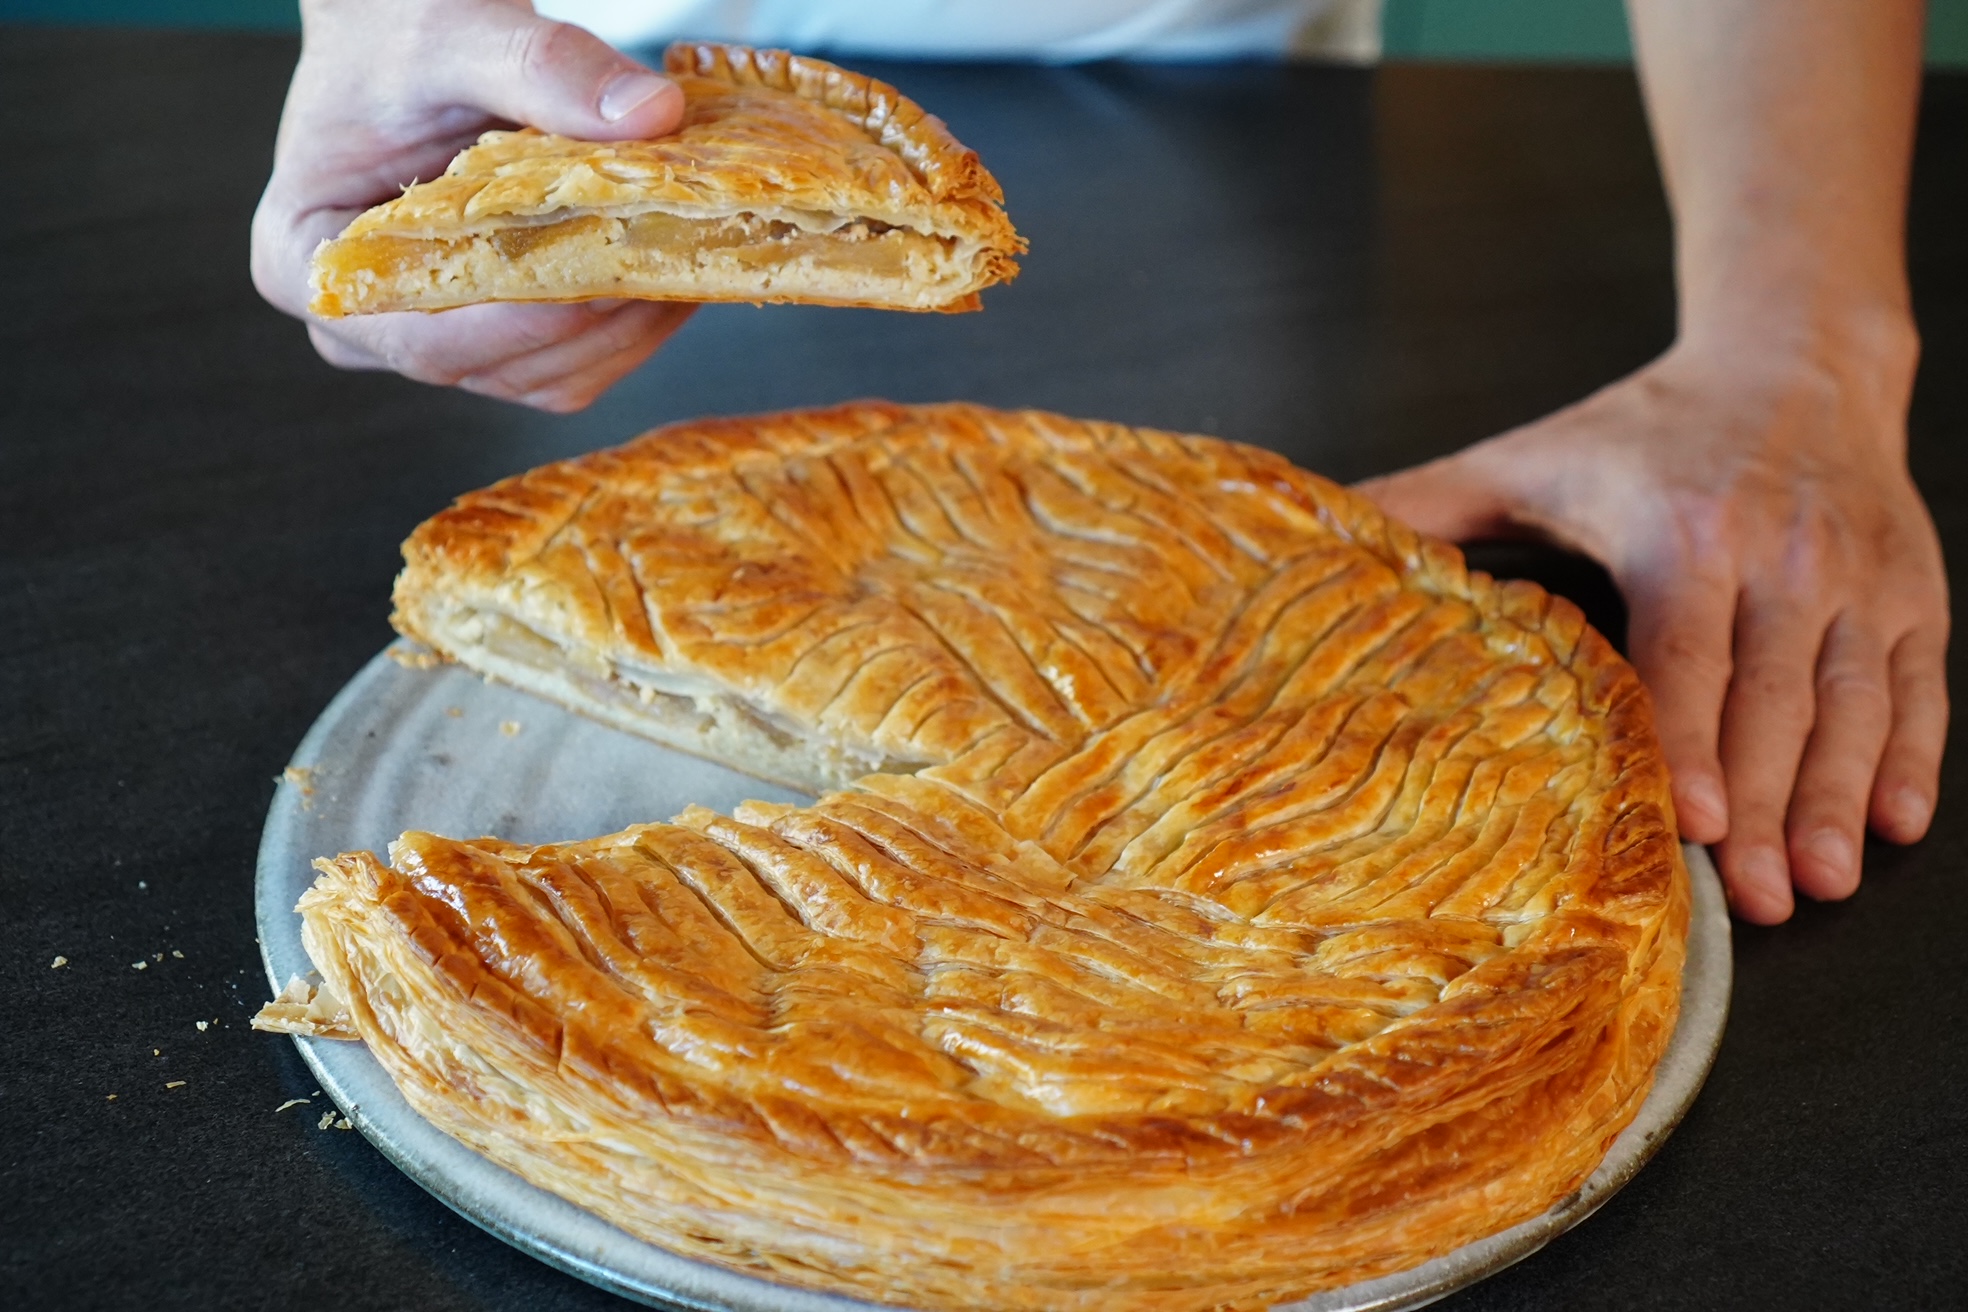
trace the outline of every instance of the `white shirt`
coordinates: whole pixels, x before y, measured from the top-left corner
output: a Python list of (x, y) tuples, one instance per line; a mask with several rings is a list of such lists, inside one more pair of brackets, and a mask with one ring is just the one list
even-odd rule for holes
[(632, 47), (685, 38), (734, 41), (806, 52), (908, 58), (1027, 58), (1062, 62), (1107, 58), (1196, 60), (1299, 56), (1365, 62), (1379, 56), (1380, 0), (535, 0), (540, 14), (579, 24), (617, 46)]

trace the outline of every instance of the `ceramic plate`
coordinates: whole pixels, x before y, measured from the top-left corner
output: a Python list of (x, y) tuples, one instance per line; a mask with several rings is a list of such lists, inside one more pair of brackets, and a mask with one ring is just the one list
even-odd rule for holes
[[(525, 844), (580, 839), (671, 816), (693, 802), (726, 811), (745, 798), (798, 802), (800, 796), (609, 728), (451, 666), (410, 669), (382, 652), (337, 695), (302, 741), (274, 799), (259, 851), (255, 910), (271, 986), (310, 972), (293, 906), (312, 879), (311, 858), (353, 849), (383, 850), (402, 830), (415, 827), (455, 836), (493, 835)], [(872, 1306), (853, 1299), (804, 1291), (676, 1256), (635, 1238), (481, 1157), (421, 1119), (361, 1044), (296, 1038), (304, 1059), (356, 1128), (414, 1180), (462, 1215), (509, 1243), (572, 1275), (646, 1304), (733, 1312), (847, 1312)], [(1694, 903), (1680, 1020), (1647, 1101), (1584, 1187), (1542, 1216), (1407, 1271), (1321, 1294), (1290, 1306), (1296, 1312), (1363, 1312), (1419, 1307), (1521, 1259), (1592, 1213), (1635, 1174), (1677, 1123), (1703, 1083), (1724, 1029), (1731, 984), (1730, 924), (1717, 877), (1703, 849), (1688, 848)]]

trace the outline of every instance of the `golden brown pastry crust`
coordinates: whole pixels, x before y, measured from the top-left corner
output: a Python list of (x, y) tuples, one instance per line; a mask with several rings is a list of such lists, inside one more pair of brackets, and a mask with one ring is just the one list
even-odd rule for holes
[(439, 177), (361, 215), (313, 257), (311, 312), (328, 317), (398, 310), (435, 310), (490, 300), (566, 301), (618, 295), (694, 301), (785, 301), (948, 311), (979, 309), (978, 290), (1015, 276), (1023, 243), (1005, 216), (998, 183), (942, 123), (888, 85), (819, 60), (742, 46), (680, 43), (667, 52), (666, 68), (685, 93), (685, 117), (677, 133), (650, 141), (594, 143), (527, 130), (486, 133)]
[(1542, 1212), (1578, 1186), (1640, 1104), (1676, 1018), (1689, 897), (1647, 698), (1632, 671), (1568, 602), (1466, 570), (1458, 552), (1387, 521), (1363, 500), (1270, 454), (1218, 440), (973, 407), (864, 405), (678, 426), (470, 494), (412, 535), (398, 592), (400, 627), (484, 668), (454, 614), (502, 615), (540, 640), (515, 659), (578, 664), (589, 680), (691, 677), (793, 737), (917, 762), (796, 807), (758, 804), (551, 848), (405, 834), (387, 864), (364, 852), (336, 857), (301, 903), (310, 953), (359, 1032), (422, 1114), (489, 1156), (656, 1244), (795, 1283), (919, 1307), (1199, 1309), (1260, 1306), (1409, 1266)]

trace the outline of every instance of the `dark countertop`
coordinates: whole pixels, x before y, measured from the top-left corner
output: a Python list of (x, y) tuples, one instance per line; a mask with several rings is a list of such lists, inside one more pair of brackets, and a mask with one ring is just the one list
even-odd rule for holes
[[(295, 48), (289, 38), (0, 29), (0, 133), (8, 178), (0, 214), (0, 1076), (0, 1306), (596, 1309), (623, 1304), (504, 1247), (426, 1196), (356, 1135), (315, 1128), (321, 1105), (275, 1110), (315, 1089), (290, 1043), (246, 1029), (265, 992), (251, 919), (254, 855), (274, 779), (319, 709), (387, 638), (387, 594), (402, 536), (461, 490), (676, 418), (882, 395), (1036, 406), (1252, 440), (1348, 480), (1438, 453), (1564, 403), (1648, 359), (1672, 330), (1667, 225), (1631, 76), (1612, 70), (901, 67), (883, 70), (985, 154), (1034, 248), (1022, 278), (970, 317), (737, 307), (706, 310), (665, 352), (586, 415), (560, 419), (317, 362), (300, 328), (259, 303), (246, 278), (246, 232)], [(1933, 836), (1914, 850), (1869, 849), (1862, 893), (1771, 930), (1739, 927), (1734, 1014), (1708, 1089), (1654, 1163), (1587, 1225), (1446, 1306), (1465, 1308), (1968, 1307), (1968, 820), (1958, 729)], [(1929, 79), (1913, 200), (1914, 281), (1927, 347), (1913, 417), (1913, 463), (1957, 568), (1968, 553), (1968, 76)], [(1544, 551), (1487, 549), (1480, 561), (1566, 590), (1615, 634), (1621, 617), (1602, 573)]]

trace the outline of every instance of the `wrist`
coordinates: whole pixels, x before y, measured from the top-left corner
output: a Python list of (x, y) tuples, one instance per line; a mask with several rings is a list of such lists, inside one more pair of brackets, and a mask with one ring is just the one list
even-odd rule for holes
[(1827, 391), (1836, 395), (1841, 406), (1852, 406), (1881, 420), (1898, 420), (1890, 426), (1901, 433), (1920, 348), (1918, 331), (1905, 299), (1812, 297), (1780, 293), (1729, 297), (1684, 314), (1670, 355), (1705, 372), (1715, 371), (1732, 386), (1774, 390)]
[(1722, 259), (1697, 259), (1698, 252), (1684, 251), (1677, 268), (1679, 341), (1707, 349), (1751, 350), (1777, 361), (1787, 359), (1842, 371), (1911, 371), (1918, 356), (1918, 339), (1906, 280), (1901, 262), (1856, 260), (1844, 266), (1826, 256), (1822, 244), (1788, 243), (1776, 236), (1757, 247), (1735, 249)]

